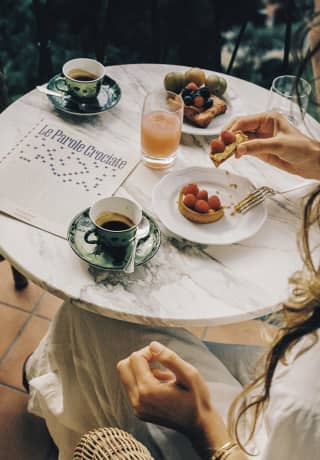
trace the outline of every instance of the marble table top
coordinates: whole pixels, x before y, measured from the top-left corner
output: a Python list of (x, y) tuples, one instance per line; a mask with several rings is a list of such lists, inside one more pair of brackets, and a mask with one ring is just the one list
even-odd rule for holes
[[(232, 245), (203, 247), (174, 238), (162, 225), (162, 244), (158, 253), (150, 262), (137, 268), (134, 274), (106, 273), (94, 279), (86, 264), (73, 253), (67, 241), (4, 215), (0, 214), (0, 251), (15, 267), (40, 286), (58, 296), (84, 308), (113, 318), (146, 324), (174, 326), (208, 326), (250, 319), (269, 312), (285, 299), (288, 293), (287, 284), (288, 276), (301, 265), (296, 244), (296, 233), (300, 223), (300, 199), (305, 193), (305, 189), (286, 196), (278, 196), (268, 201), (268, 220), (254, 237)], [(0, 117), (1, 142), (0, 155), (4, 154), (27, 128), (31, 127), (43, 113), (72, 127), (84, 135), (89, 129), (90, 135), (126, 145), (132, 151), (140, 152), (140, 139), (139, 124), (143, 98), (147, 91), (162, 85), (164, 75), (171, 70), (181, 70), (177, 66), (146, 64), (107, 67), (107, 73), (118, 82), (122, 90), (121, 102), (110, 111), (97, 117), (73, 118), (60, 115), (52, 106), (46, 97), (35, 90), (27, 94), (10, 106)], [(244, 158), (240, 160), (230, 159), (223, 167), (248, 178), (257, 186), (268, 185), (282, 189), (304, 181), (274, 169), (254, 158)], [(140, 163), (122, 185), (118, 193), (127, 194), (137, 200), (149, 214), (157, 218), (151, 202), (152, 189), (167, 172), (150, 170)], [(183, 135), (179, 155), (173, 170), (191, 166), (212, 167), (208, 154), (211, 137)], [(247, 113), (262, 112), (267, 105), (268, 91), (255, 85), (233, 77), (226, 76), (230, 88), (239, 93), (245, 102)], [(317, 123), (309, 117), (308, 127), (314, 136), (319, 136), (320, 129)]]

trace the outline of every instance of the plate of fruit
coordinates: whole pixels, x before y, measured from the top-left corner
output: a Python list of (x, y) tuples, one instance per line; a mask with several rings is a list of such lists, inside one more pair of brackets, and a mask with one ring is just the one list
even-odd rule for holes
[(184, 103), (184, 120), (182, 132), (195, 135), (214, 135), (219, 133), (228, 120), (236, 116), (245, 115), (245, 107), (242, 99), (229, 85), (226, 79), (221, 74), (211, 73), (207, 73), (203, 70), (199, 68), (191, 68), (184, 72), (171, 72), (166, 74), (164, 78), (164, 85), (165, 89), (182, 95)]
[(226, 170), (197, 167), (191, 167), (179, 171), (175, 171), (163, 177), (154, 189), (152, 196), (153, 209), (167, 229), (173, 234), (193, 242), (206, 245), (229, 245), (251, 237), (261, 228), (267, 218), (267, 209), (265, 203), (257, 206), (245, 214), (240, 214), (234, 211), (235, 204), (255, 189), (254, 185), (246, 178), (232, 173)]

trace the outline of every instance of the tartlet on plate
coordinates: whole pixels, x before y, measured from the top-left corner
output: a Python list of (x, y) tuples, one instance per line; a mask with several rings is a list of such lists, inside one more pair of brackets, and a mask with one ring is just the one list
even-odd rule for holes
[(189, 220), (196, 223), (203, 224), (212, 223), (220, 219), (224, 216), (224, 211), (223, 207), (217, 210), (209, 209), (207, 213), (202, 213), (190, 208), (185, 205), (183, 200), (185, 195), (182, 189), (179, 194), (178, 205), (179, 210), (182, 215)]

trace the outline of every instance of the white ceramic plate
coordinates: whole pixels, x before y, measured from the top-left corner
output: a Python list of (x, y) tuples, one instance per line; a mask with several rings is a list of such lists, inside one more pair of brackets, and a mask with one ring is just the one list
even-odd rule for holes
[(208, 136), (220, 134), (221, 131), (225, 124), (231, 119), (237, 116), (246, 115), (246, 111), (244, 102), (241, 98), (232, 88), (228, 88), (224, 96), (223, 97), (227, 104), (227, 109), (225, 113), (214, 118), (210, 123), (207, 128), (201, 128), (197, 127), (186, 121), (183, 122), (182, 128), (182, 132), (187, 134), (196, 135), (201, 135)]
[[(239, 214), (231, 215), (233, 205), (240, 200), (255, 188), (249, 180), (245, 178), (222, 169), (192, 167), (168, 174), (154, 187), (152, 198), (153, 208), (164, 225), (174, 234), (190, 241), (206, 245), (228, 245), (249, 238), (261, 228), (267, 217), (267, 209), (265, 203), (257, 206), (244, 215)], [(207, 224), (196, 224), (186, 219), (179, 211), (177, 203), (180, 189), (187, 183), (197, 183), (200, 189), (207, 189), (209, 195), (217, 194), (220, 198), (222, 205), (231, 207), (225, 209), (225, 214), (222, 219), (216, 222)]]

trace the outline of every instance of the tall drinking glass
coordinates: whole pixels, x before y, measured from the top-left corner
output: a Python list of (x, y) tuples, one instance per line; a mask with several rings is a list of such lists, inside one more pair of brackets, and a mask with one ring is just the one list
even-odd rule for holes
[(180, 95), (163, 89), (151, 92), (145, 98), (142, 112), (141, 123), (141, 138), (142, 158), (145, 165), (151, 168), (158, 169), (168, 168), (174, 164), (181, 136), (181, 131), (183, 116), (183, 101)]
[(284, 115), (293, 125), (298, 126), (303, 120), (306, 112), (311, 91), (311, 86), (307, 81), (302, 78), (298, 78), (293, 75), (283, 75), (274, 79), (272, 83), (267, 109), (269, 111), (276, 111)]

